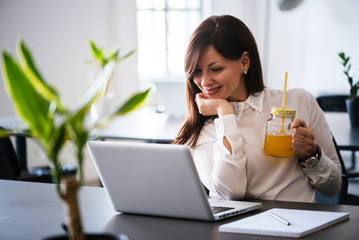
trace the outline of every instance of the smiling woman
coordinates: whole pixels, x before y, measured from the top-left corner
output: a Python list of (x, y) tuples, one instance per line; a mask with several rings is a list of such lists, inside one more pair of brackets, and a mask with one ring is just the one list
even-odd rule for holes
[[(255, 40), (249, 29), (241, 20), (229, 15), (212, 16), (203, 21), (193, 33), (186, 52), (185, 69), (187, 76), (186, 88), (187, 98), (187, 115), (175, 141), (176, 144), (183, 144), (191, 147), (195, 163), (202, 182), (209, 189), (211, 193), (225, 199), (233, 199), (237, 200), (247, 198), (311, 202), (315, 201), (315, 189), (326, 195), (333, 195), (339, 190), (341, 183), (341, 168), (324, 115), (313, 96), (304, 89), (291, 89), (286, 92), (286, 107), (296, 110), (298, 119), (294, 119), (291, 125), (293, 132), (290, 148), (294, 153), (287, 157), (275, 157), (267, 155), (263, 152), (265, 139), (266, 124), (271, 112), (271, 108), (282, 105), (283, 91), (264, 87), (260, 59)], [(314, 158), (317, 160), (315, 165), (302, 164)]]

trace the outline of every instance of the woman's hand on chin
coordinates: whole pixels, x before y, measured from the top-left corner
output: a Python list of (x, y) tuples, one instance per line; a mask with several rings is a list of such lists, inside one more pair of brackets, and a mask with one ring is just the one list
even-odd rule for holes
[(196, 96), (196, 101), (199, 111), (202, 115), (207, 116), (217, 115), (220, 117), (229, 114), (234, 114), (232, 106), (227, 100), (223, 99), (210, 99), (203, 93), (198, 93)]

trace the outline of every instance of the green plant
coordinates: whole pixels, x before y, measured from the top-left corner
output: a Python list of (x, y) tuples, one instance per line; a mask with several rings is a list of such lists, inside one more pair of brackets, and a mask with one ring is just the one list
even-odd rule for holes
[[(96, 81), (88, 88), (74, 109), (67, 108), (62, 102), (59, 94), (55, 88), (47, 83), (41, 75), (36, 66), (30, 51), (23, 41), (19, 41), (17, 47), (19, 63), (5, 50), (2, 53), (2, 68), (3, 78), (6, 90), (13, 102), (16, 112), (23, 120), (27, 124), (28, 130), (23, 133), (37, 140), (47, 155), (51, 165), (52, 172), (52, 177), (56, 187), (57, 193), (64, 202), (69, 214), (69, 221), (67, 224), (68, 233), (70, 239), (84, 239), (80, 215), (77, 204), (77, 191), (83, 180), (83, 170), (84, 148), (88, 139), (97, 137), (90, 134), (106, 125), (107, 123), (117, 116), (124, 115), (140, 107), (144, 102), (149, 92), (149, 89), (134, 95), (122, 105), (106, 116), (105, 116), (89, 126), (85, 118), (89, 111), (93, 103), (97, 101), (105, 92), (115, 67), (115, 62), (119, 59), (118, 54), (112, 54), (110, 58), (104, 59), (100, 52), (93, 42), (90, 42), (94, 58), (101, 63), (102, 70)], [(71, 141), (75, 144), (77, 164), (77, 177), (70, 180), (66, 188), (62, 188), (60, 184), (61, 180), (61, 171), (62, 165), (58, 155), (67, 141)], [(10, 130), (0, 130), (0, 135), (11, 134)], [(121, 60), (129, 56), (129, 53), (125, 57), (121, 57)]]
[[(118, 48), (113, 48), (106, 54), (103, 48), (98, 47), (92, 40), (88, 40), (92, 54), (92, 55), (95, 61), (86, 61), (88, 64), (93, 65), (98, 65), (102, 68), (104, 68), (107, 64), (111, 62), (112, 63), (118, 64), (122, 62), (125, 59), (129, 57), (133, 54), (134, 54), (135, 50), (133, 50), (122, 56), (120, 56), (120, 49)], [(109, 82), (108, 82), (105, 89), (105, 94), (108, 90)]]
[[(120, 56), (120, 50), (119, 48), (115, 49), (114, 48), (109, 51), (107, 55), (106, 55), (104, 50), (96, 45), (92, 40), (89, 40), (89, 43), (91, 48), (92, 54), (96, 62), (103, 68), (107, 63), (112, 62), (120, 63), (123, 60), (127, 58), (132, 55), (135, 51), (134, 49), (123, 56)], [(90, 64), (94, 62), (91, 61), (86, 61)]]
[(344, 71), (343, 71), (347, 78), (350, 85), (350, 97), (353, 101), (356, 99), (359, 87), (359, 81), (358, 81), (355, 83), (354, 84), (353, 78), (350, 74), (351, 65), (349, 61), (350, 61), (350, 56), (346, 56), (344, 52), (341, 52), (337, 54), (342, 60), (343, 61), (342, 64), (344, 68)]

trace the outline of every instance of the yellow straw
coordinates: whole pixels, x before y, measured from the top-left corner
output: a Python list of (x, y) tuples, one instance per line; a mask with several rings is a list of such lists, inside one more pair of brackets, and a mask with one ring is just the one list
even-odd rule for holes
[[(286, 98), (287, 82), (287, 78), (288, 74), (289, 73), (285, 72), (285, 77), (284, 90), (283, 97), (282, 108), (284, 111), (286, 103)], [(284, 116), (282, 116), (281, 127), (281, 135), (283, 135), (284, 120)]]
[(282, 107), (284, 110), (286, 103), (286, 96), (287, 84), (287, 80), (288, 74), (289, 73), (285, 72), (285, 80), (284, 87), (283, 100)]

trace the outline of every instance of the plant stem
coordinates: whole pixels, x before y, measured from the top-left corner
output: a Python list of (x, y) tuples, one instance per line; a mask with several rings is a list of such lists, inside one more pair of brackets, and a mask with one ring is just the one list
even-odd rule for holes
[(80, 185), (74, 176), (66, 177), (61, 181), (64, 188), (62, 192), (63, 196), (64, 205), (67, 213), (66, 216), (67, 216), (66, 223), (68, 231), (68, 238), (71, 240), (85, 240), (81, 218), (80, 211), (78, 203), (78, 198), (77, 193)]

